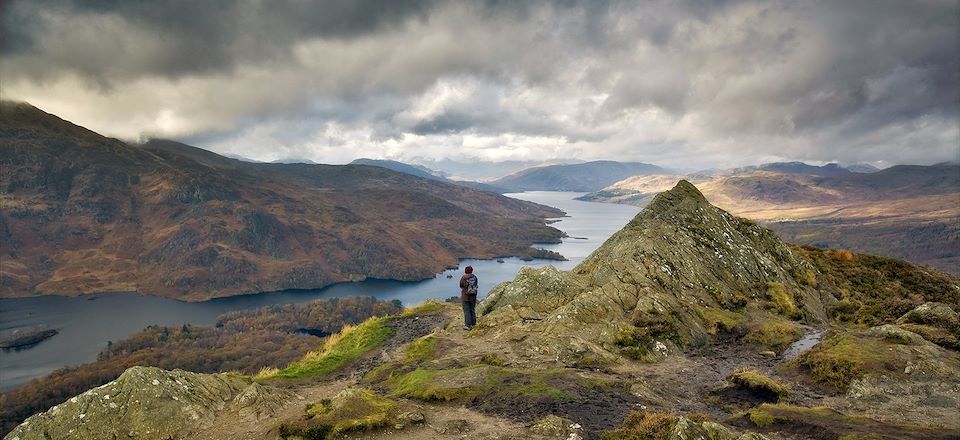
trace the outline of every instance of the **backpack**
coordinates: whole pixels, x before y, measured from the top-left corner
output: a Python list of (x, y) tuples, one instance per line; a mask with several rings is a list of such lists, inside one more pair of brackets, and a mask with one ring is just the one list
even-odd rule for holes
[(466, 291), (468, 295), (478, 295), (478, 280), (476, 276), (471, 274), (471, 276), (466, 279), (467, 284)]

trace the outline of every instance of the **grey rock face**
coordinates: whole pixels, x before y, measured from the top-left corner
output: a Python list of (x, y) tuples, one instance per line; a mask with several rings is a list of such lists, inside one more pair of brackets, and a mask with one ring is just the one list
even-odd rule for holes
[(259, 418), (272, 414), (284, 397), (284, 392), (250, 383), (247, 379), (232, 374), (201, 374), (176, 370), (170, 371), (148, 367), (132, 367), (114, 381), (90, 390), (44, 412), (30, 417), (6, 436), (5, 440), (60, 439), (109, 439), (132, 438), (150, 440), (164, 440), (183, 437), (194, 431), (210, 426), (220, 411), (232, 408), (249, 417)]

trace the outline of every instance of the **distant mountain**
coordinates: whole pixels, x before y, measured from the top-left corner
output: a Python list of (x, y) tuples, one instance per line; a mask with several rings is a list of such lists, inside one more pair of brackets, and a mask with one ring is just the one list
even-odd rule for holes
[(46, 294), (73, 294), (112, 291), (141, 292), (190, 301), (251, 292), (312, 288), (369, 277), (404, 280), (423, 279), (458, 263), (458, 258), (532, 254), (531, 242), (557, 241), (562, 233), (544, 224), (544, 218), (562, 215), (559, 210), (490, 193), (365, 165), (252, 164), (172, 141), (155, 140), (136, 146), (105, 137), (24, 104), (5, 102), (0, 107), (0, 260), (0, 297)]
[(811, 165), (801, 162), (776, 162), (758, 165), (731, 169), (724, 172), (727, 174), (742, 174), (757, 171), (769, 171), (790, 174), (796, 174), (820, 176), (840, 176), (850, 174), (851, 171), (836, 164), (832, 163), (821, 166)]
[(296, 158), (287, 158), (283, 159), (277, 159), (268, 163), (291, 164), (295, 164), (299, 163), (308, 164), (319, 164), (316, 162), (308, 159)]
[(881, 169), (869, 164), (865, 164), (861, 163), (862, 164), (853, 164), (844, 167), (848, 170), (855, 173), (871, 173), (879, 171)]
[(522, 170), (534, 167), (551, 165), (575, 163), (582, 163), (582, 161), (564, 160), (542, 161), (521, 161), (517, 160), (495, 161), (489, 161), (473, 159), (445, 159), (417, 158), (416, 162), (438, 172), (451, 179), (488, 182)]
[(597, 191), (625, 178), (636, 175), (665, 174), (670, 172), (658, 166), (644, 163), (608, 161), (594, 161), (585, 163), (566, 165), (554, 165), (527, 169), (496, 180), (490, 183), (497, 186), (518, 191), (535, 191), (539, 190), (556, 191)]
[(684, 176), (675, 174), (634, 176), (587, 195), (581, 199), (645, 206), (655, 195), (672, 187), (678, 180), (686, 178), (696, 183), (710, 201), (738, 215), (765, 223), (788, 241), (825, 247), (843, 248), (906, 259), (960, 274), (960, 164), (940, 164), (928, 166), (900, 165), (869, 173), (857, 173), (830, 165), (819, 167), (796, 163), (772, 164)]
[(351, 161), (351, 164), (356, 164), (374, 166), (390, 169), (399, 172), (427, 179), (439, 181), (478, 190), (492, 192), (502, 194), (509, 191), (499, 187), (480, 182), (447, 179), (441, 173), (423, 166), (388, 160), (381, 160), (362, 158)]
[(356, 164), (374, 166), (385, 168), (404, 173), (424, 178), (435, 180), (447, 180), (429, 168), (421, 166), (409, 164), (397, 161), (387, 160), (381, 160), (365, 158), (360, 158), (351, 162), (351, 164)]

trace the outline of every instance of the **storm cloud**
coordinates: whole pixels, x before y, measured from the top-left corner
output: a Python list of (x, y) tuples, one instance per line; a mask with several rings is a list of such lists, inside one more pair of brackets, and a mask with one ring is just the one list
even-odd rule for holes
[(415, 161), (477, 158), (492, 161), (539, 161), (603, 159), (637, 160), (682, 167), (736, 166), (775, 160), (802, 160), (816, 162), (930, 163), (960, 159), (960, 7), (956, 1), (583, 1), (487, 2), (365, 0), (307, 1), (12, 1), (1, 6), (0, 90), (4, 98), (22, 100), (97, 131), (122, 138), (169, 137), (225, 153), (265, 160), (296, 158), (338, 164), (360, 156)]

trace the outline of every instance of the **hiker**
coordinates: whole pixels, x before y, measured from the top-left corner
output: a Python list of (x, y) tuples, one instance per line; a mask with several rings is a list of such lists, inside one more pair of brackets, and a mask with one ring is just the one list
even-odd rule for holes
[(476, 323), (475, 307), (476, 307), (478, 291), (478, 278), (474, 275), (472, 266), (467, 266), (464, 271), (464, 275), (460, 278), (461, 299), (464, 315), (464, 330), (470, 330)]

